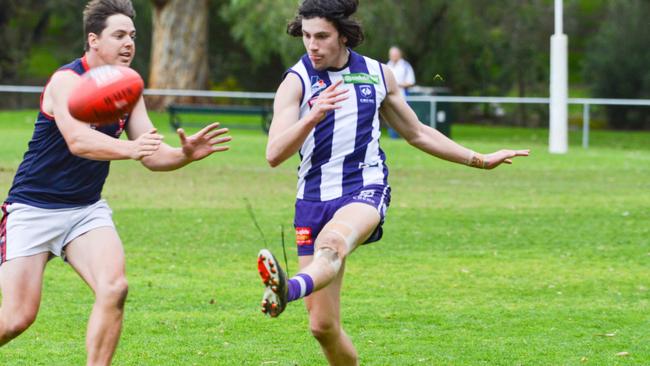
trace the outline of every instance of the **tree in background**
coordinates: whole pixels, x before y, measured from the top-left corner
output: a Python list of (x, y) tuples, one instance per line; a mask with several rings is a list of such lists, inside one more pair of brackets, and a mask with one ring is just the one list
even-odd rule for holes
[[(612, 0), (608, 8), (608, 14), (600, 29), (591, 44), (590, 52), (586, 55), (585, 76), (585, 81), (591, 85), (594, 97), (607, 98), (650, 98), (650, 3), (646, 0)], [(646, 107), (620, 106), (607, 106), (608, 126), (619, 129), (650, 129), (650, 109)]]
[[(508, 95), (513, 89), (518, 96), (530, 96), (539, 93), (548, 93), (548, 40), (552, 18), (549, 5), (541, 0), (487, 2), (480, 0), (375, 0), (363, 2), (356, 16), (364, 26), (367, 40), (359, 47), (359, 52), (385, 62), (389, 46), (398, 44), (414, 67), (419, 85), (433, 85), (435, 75), (441, 75), (454, 94), (473, 95)], [(232, 23), (232, 36), (241, 41), (257, 63), (273, 55), (279, 55), (287, 67), (295, 62), (304, 49), (299, 41), (287, 36), (285, 30), (287, 21), (295, 15), (296, 0), (230, 0), (222, 12), (223, 18)], [(521, 107), (519, 118), (524, 125), (528, 116), (525, 107)], [(538, 116), (535, 120), (544, 120)]]
[[(549, 36), (553, 30), (553, 15), (549, 6), (540, 0), (508, 0), (501, 2), (503, 6), (497, 18), (500, 31), (499, 61), (502, 68), (509, 71), (507, 81), (518, 97), (525, 97), (548, 94), (549, 89), (548, 85), (549, 77)], [(548, 121), (547, 106), (530, 106), (526, 104), (518, 104), (516, 117), (514, 121), (516, 125), (539, 126), (542, 121)]]
[[(548, 91), (548, 40), (551, 30), (552, 15), (548, 4), (540, 0), (505, 0), (497, 2), (489, 2), (478, 0), (457, 0), (453, 1), (431, 1), (425, 6), (413, 6), (404, 3), (407, 27), (416, 27), (407, 35), (428, 34), (425, 38), (411, 36), (404, 40), (416, 59), (415, 64), (416, 70), (422, 70), (424, 75), (418, 75), (421, 82), (431, 84), (433, 76), (439, 74), (445, 78), (447, 86), (457, 95), (515, 95), (521, 97), (546, 95)], [(546, 119), (547, 107), (521, 105), (505, 107), (512, 112), (504, 117), (510, 124), (536, 126)], [(473, 120), (492, 117), (487, 104), (480, 113), (467, 106), (457, 105), (464, 108), (458, 111), (459, 117)], [(426, 20), (422, 23), (407, 21), (412, 18)], [(425, 18), (418, 14), (426, 14)]]
[[(4, 1), (0, 3), (0, 84), (42, 85), (55, 70), (62, 65), (81, 55), (83, 51), (82, 26), (82, 14), (84, 2), (80, 0), (26, 0), (24, 1)], [(17, 108), (33, 107), (38, 106), (38, 95), (4, 94), (0, 101), (0, 107)]]
[(265, 63), (271, 54), (280, 56), (285, 66), (292, 65), (304, 51), (301, 45), (286, 34), (286, 26), (289, 20), (294, 17), (296, 9), (296, 0), (231, 0), (224, 4), (221, 13), (221, 17), (230, 24), (230, 31), (236, 40), (241, 42), (252, 58), (253, 63)]
[(24, 80), (28, 73), (24, 71), (30, 66), (27, 62), (33, 46), (43, 39), (47, 31), (54, 7), (51, 0), (47, 2), (29, 0), (20, 2), (11, 1), (2, 3), (0, 14), (0, 56), (0, 79), (4, 82), (16, 82), (20, 80)]
[[(211, 87), (220, 90), (245, 90), (266, 91), (275, 90), (281, 81), (281, 74), (285, 67), (278, 53), (269, 53), (256, 59), (251, 54), (241, 40), (234, 37), (236, 23), (246, 20), (228, 14), (225, 7), (230, 0), (211, 0), (210, 5), (210, 14), (214, 15), (210, 19), (209, 30), (209, 64), (211, 78), (214, 82)], [(254, 44), (250, 49), (256, 50)], [(263, 39), (258, 42), (263, 43)], [(240, 100), (236, 103), (244, 102)]]
[[(0, 6), (0, 59), (0, 84), (12, 84), (43, 85), (56, 69), (74, 59), (83, 55), (85, 38), (83, 31), (82, 13), (87, 0), (26, 0), (3, 2)], [(138, 32), (148, 36), (137, 39), (137, 54), (131, 66), (143, 74), (148, 70), (151, 21), (149, 0), (134, 0), (133, 4), (137, 14), (135, 21)], [(4, 94), (0, 102), (0, 106), (9, 108), (36, 107), (38, 102), (38, 96), (30, 95)]]
[[(208, 23), (209, 7), (208, 0), (152, 0), (153, 10), (153, 32), (150, 71), (149, 76), (149, 88), (158, 89), (207, 89), (209, 85), (208, 62)], [(149, 97), (148, 102), (149, 107), (153, 109), (160, 109), (180, 98), (174, 97)]]
[[(496, 2), (479, 0), (364, 0), (357, 15), (366, 29), (366, 40), (358, 51), (379, 60), (386, 61), (388, 47), (394, 44), (401, 46), (407, 58), (413, 64), (419, 85), (449, 87), (456, 95), (497, 95), (548, 96), (549, 37), (552, 32), (552, 0), (504, 0)], [(150, 75), (147, 87), (204, 89), (211, 86), (219, 89), (268, 91), (276, 89), (282, 74), (304, 51), (300, 41), (285, 34), (286, 23), (295, 15), (297, 0), (132, 0), (136, 10), (137, 54), (132, 65), (143, 76)], [(565, 0), (565, 29), (570, 38), (569, 70), (571, 95), (578, 97), (649, 98), (647, 33), (649, 24), (648, 0)], [(0, 84), (23, 84), (42, 85), (55, 69), (84, 53), (81, 14), (87, 0), (4, 1), (0, 18)], [(606, 110), (613, 128), (650, 128), (648, 108), (613, 107)], [(547, 106), (504, 106), (508, 114), (498, 122), (536, 126), (546, 122)], [(461, 120), (496, 120), (488, 106), (455, 105)], [(34, 106), (37, 102), (21, 103), (22, 96), (11, 95), (0, 100), (2, 106)], [(163, 107), (170, 100), (163, 100), (152, 106)], [(435, 74), (442, 76), (445, 81), (434, 81)], [(152, 22), (155, 18), (157, 27), (152, 36)]]

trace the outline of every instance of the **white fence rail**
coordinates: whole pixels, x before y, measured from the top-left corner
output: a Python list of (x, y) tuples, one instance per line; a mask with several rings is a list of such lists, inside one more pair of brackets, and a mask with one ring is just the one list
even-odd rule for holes
[[(437, 103), (471, 103), (520, 104), (550, 104), (550, 98), (529, 97), (525, 98), (513, 97), (481, 97), (459, 96), (432, 96), (408, 96), (407, 101), (430, 102), (430, 119), (429, 123), (433, 128), (438, 123), (444, 123), (437, 121)], [(275, 93), (265, 92), (242, 92), (174, 89), (146, 89), (143, 94), (154, 96), (174, 96), (227, 98), (240, 99), (254, 99), (269, 100), (274, 98)], [(568, 104), (583, 105), (583, 127), (582, 144), (585, 149), (589, 144), (590, 105), (614, 105), (643, 106), (650, 107), (650, 99), (612, 99), (590, 98), (568, 98)], [(41, 93), (44, 87), (30, 86), (0, 85), (0, 92), (13, 93)]]
[[(478, 97), (456, 96), (408, 96), (406, 100), (419, 101), (427, 101), (431, 103), (431, 107), (430, 116), (436, 116), (436, 111), (437, 103), (441, 102), (456, 103), (486, 103), (509, 104), (550, 104), (550, 98), (542, 98), (494, 97)], [(587, 149), (589, 145), (590, 117), (590, 105), (616, 105), (639, 106), (645, 106), (650, 107), (650, 99), (614, 99), (592, 98), (569, 98), (567, 103), (577, 105), (583, 105), (583, 113), (582, 146)], [(435, 126), (436, 120), (434, 123), (429, 123)]]

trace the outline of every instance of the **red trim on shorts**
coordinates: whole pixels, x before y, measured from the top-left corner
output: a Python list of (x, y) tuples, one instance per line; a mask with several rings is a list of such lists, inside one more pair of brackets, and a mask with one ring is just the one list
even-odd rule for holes
[(8, 218), (8, 214), (5, 208), (9, 205), (6, 203), (4, 203), (1, 208), (2, 212), (2, 218), (0, 222), (0, 265), (6, 261), (6, 254), (7, 238), (6, 229)]

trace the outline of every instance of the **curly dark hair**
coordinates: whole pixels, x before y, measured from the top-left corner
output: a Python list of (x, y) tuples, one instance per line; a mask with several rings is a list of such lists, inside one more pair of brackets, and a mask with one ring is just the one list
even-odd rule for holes
[(304, 0), (299, 7), (297, 15), (287, 26), (287, 33), (292, 36), (297, 37), (302, 37), (302, 19), (322, 18), (326, 19), (334, 25), (339, 33), (347, 39), (346, 46), (353, 48), (362, 43), (364, 39), (363, 29), (359, 22), (349, 17), (356, 12), (359, 4), (359, 0)]
[(86, 5), (83, 14), (85, 45), (85, 51), (89, 51), (89, 45), (87, 41), (87, 34), (92, 33), (99, 35), (106, 27), (106, 21), (109, 16), (116, 14), (122, 14), (132, 19), (132, 21), (135, 17), (135, 12), (131, 0), (92, 0)]

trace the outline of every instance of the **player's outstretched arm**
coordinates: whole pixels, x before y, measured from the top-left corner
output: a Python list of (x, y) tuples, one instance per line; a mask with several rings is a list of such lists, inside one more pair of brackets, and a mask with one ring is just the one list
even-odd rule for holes
[(274, 103), (274, 117), (270, 128), (266, 152), (266, 158), (271, 167), (277, 166), (295, 154), (300, 148), (315, 126), (324, 119), (327, 113), (341, 107), (338, 103), (348, 97), (346, 89), (336, 89), (342, 82), (334, 83), (324, 90), (313, 103), (310, 113), (301, 119), (299, 119), (302, 90), (301, 82), (297, 75), (289, 73), (278, 88)]
[(450, 161), (483, 169), (492, 169), (503, 163), (511, 164), (514, 157), (529, 155), (529, 150), (502, 150), (486, 155), (477, 153), (458, 144), (438, 131), (420, 122), (415, 113), (408, 105), (397, 88), (397, 83), (390, 69), (382, 65), (387, 82), (388, 92), (380, 110), (382, 117), (412, 145), (423, 151), (440, 158)]
[[(198, 132), (188, 137), (182, 128), (177, 130), (181, 145), (178, 149), (163, 143), (160, 144), (160, 148), (153, 153), (142, 158), (141, 161), (144, 166), (153, 171), (168, 171), (178, 169), (194, 161), (200, 160), (216, 152), (220, 152), (228, 150), (229, 146), (223, 145), (233, 139), (229, 136), (223, 136), (228, 133), (228, 128), (219, 128), (219, 123), (214, 123), (205, 127)], [(150, 120), (147, 113), (143, 99), (141, 99), (134, 109), (127, 129), (127, 133), (130, 139), (138, 140), (157, 132)]]
[(43, 110), (54, 115), (58, 127), (68, 146), (70, 152), (76, 156), (93, 160), (114, 160), (133, 159), (138, 160), (155, 152), (160, 145), (162, 137), (155, 133), (150, 133), (135, 141), (127, 141), (114, 138), (92, 129), (89, 124), (81, 122), (72, 117), (68, 109), (68, 99), (72, 91), (80, 81), (80, 76), (70, 71), (59, 71), (53, 75), (44, 93), (42, 106)]

